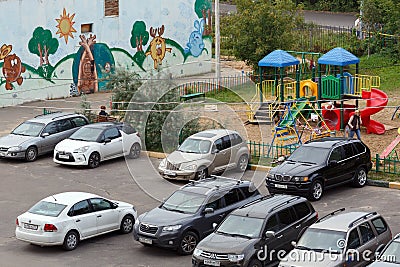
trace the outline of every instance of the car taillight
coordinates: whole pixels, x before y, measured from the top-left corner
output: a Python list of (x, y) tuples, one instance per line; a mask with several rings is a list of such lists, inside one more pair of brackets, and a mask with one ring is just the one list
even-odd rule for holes
[(318, 221), (319, 216), (317, 210), (316, 213), (316, 218)]
[(16, 221), (16, 225), (19, 226), (19, 221), (17, 217)]
[(57, 231), (57, 227), (55, 225), (51, 224), (45, 224), (44, 227), (44, 231), (47, 232), (55, 232)]

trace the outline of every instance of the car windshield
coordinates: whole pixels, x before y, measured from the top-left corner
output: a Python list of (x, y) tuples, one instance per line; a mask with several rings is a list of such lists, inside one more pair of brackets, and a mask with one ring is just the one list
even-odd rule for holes
[(390, 244), (385, 250), (379, 257), (380, 262), (381, 261), (395, 263), (400, 264), (400, 242), (398, 241), (394, 241), (390, 243)]
[(187, 138), (181, 145), (178, 150), (179, 151), (187, 153), (205, 154), (208, 153), (210, 151), (211, 143), (209, 140), (205, 140), (192, 138)]
[(103, 131), (103, 129), (94, 128), (90, 127), (82, 127), (71, 135), (69, 138), (69, 139), (74, 140), (84, 141), (93, 142), (97, 141), (100, 135)]
[(205, 199), (205, 195), (198, 194), (185, 191), (181, 190), (178, 190), (171, 195), (161, 206), (161, 208), (166, 210), (183, 213), (188, 213), (193, 214), (197, 211), (204, 201)]
[(57, 203), (42, 201), (40, 201), (27, 211), (34, 214), (48, 216), (52, 217), (56, 217), (65, 209), (66, 205), (59, 204)]
[(259, 218), (255, 218), (239, 216), (235, 215), (229, 215), (218, 228), (215, 233), (217, 233), (234, 236), (241, 236), (250, 238), (254, 238), (259, 237), (263, 224), (264, 220)]
[(302, 249), (313, 250), (317, 251), (336, 252), (342, 252), (344, 246), (343, 246), (341, 241), (345, 242), (344, 241), (346, 237), (346, 232), (337, 231), (329, 230), (322, 229), (308, 228), (300, 238), (295, 248)]
[(45, 124), (41, 123), (32, 122), (26, 121), (28, 122), (25, 122), (16, 127), (11, 133), (17, 135), (30, 136), (34, 137), (39, 136), (40, 133), (43, 128), (44, 128)]
[(289, 158), (286, 160), (304, 163), (319, 164), (326, 162), (326, 160), (329, 154), (330, 150), (329, 148), (316, 147), (310, 146), (301, 146), (293, 152)]

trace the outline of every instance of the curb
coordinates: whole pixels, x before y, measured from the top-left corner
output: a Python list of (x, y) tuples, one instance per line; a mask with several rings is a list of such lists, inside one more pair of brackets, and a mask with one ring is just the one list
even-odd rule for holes
[(267, 172), (271, 169), (273, 168), (271, 167), (259, 165), (249, 164), (247, 169), (249, 169), (255, 171), (255, 170), (260, 171), (267, 171)]
[(148, 151), (144, 151), (148, 156), (149, 157), (155, 158), (162, 159), (166, 158), (167, 154), (159, 152)]

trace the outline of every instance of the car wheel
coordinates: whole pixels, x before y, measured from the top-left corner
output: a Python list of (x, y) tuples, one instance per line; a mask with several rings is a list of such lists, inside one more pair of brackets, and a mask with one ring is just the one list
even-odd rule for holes
[(314, 180), (311, 185), (309, 195), (309, 199), (312, 201), (317, 201), (321, 199), (323, 192), (323, 185), (321, 181), (319, 180)]
[(130, 152), (128, 156), (128, 157), (134, 159), (139, 158), (141, 152), (141, 148), (140, 144), (136, 143), (135, 143), (131, 146), (130, 151)]
[(249, 267), (261, 267), (263, 266), (261, 262), (261, 261), (258, 260), (258, 259), (255, 259), (251, 260), (248, 266)]
[(188, 255), (192, 254), (194, 250), (198, 243), (199, 239), (195, 233), (191, 231), (188, 231), (184, 233), (182, 238), (179, 244), (178, 251), (178, 253), (184, 255)]
[(356, 187), (362, 187), (366, 184), (367, 180), (367, 174), (366, 170), (362, 167), (361, 167), (357, 169), (353, 182), (353, 185)]
[(69, 231), (66, 235), (64, 239), (63, 246), (64, 249), (69, 251), (73, 250), (78, 246), (79, 240), (79, 236), (77, 232), (75, 231)]
[(91, 168), (95, 168), (99, 166), (100, 162), (100, 154), (97, 152), (93, 152), (89, 157), (88, 162), (88, 166)]
[(134, 223), (134, 217), (131, 215), (125, 215), (121, 222), (120, 229), (121, 233), (126, 234), (131, 233), (133, 229)]
[(29, 146), (25, 153), (25, 160), (29, 162), (32, 162), (36, 160), (38, 155), (38, 152), (36, 147), (32, 146), (30, 148)]
[(246, 171), (248, 163), (248, 156), (244, 154), (245, 155), (241, 155), (238, 161), (237, 165), (237, 169), (242, 172)]
[(195, 180), (200, 180), (204, 179), (208, 177), (208, 173), (207, 168), (203, 167), (200, 167), (196, 173), (195, 176)]

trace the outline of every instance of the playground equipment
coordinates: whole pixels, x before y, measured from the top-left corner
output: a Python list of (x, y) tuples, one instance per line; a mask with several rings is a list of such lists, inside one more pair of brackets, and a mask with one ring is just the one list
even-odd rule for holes
[(398, 134), (397, 136), (389, 145), (381, 154), (379, 158), (382, 159), (389, 158), (393, 158), (394, 156), (397, 160), (398, 159), (398, 155), (396, 150), (395, 149), (400, 142), (400, 128), (398, 128)]

